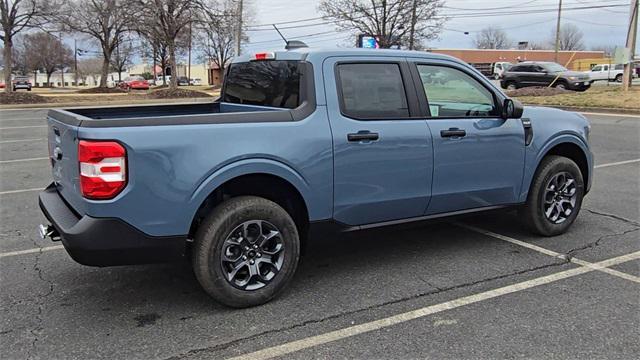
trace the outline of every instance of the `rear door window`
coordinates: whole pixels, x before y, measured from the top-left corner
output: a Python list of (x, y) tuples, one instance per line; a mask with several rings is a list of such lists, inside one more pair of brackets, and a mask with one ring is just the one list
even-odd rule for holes
[(338, 85), (341, 93), (341, 109), (343, 114), (350, 117), (365, 120), (409, 118), (409, 111), (407, 98), (399, 64), (395, 63), (348, 63), (346, 64), (339, 64), (337, 68), (339, 81)]
[(292, 109), (300, 106), (300, 91), (301, 63), (297, 61), (289, 61), (276, 60), (272, 61), (256, 61), (244, 63), (235, 63), (231, 65), (226, 76), (222, 101), (230, 103)]

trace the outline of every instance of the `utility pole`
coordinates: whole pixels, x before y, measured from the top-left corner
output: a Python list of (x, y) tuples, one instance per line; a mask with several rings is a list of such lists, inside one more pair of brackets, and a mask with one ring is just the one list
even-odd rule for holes
[(78, 61), (77, 56), (78, 52), (77, 47), (77, 41), (78, 40), (74, 39), (74, 82), (76, 87), (78, 87)]
[(628, 62), (624, 65), (623, 80), (623, 91), (628, 91), (632, 80), (633, 62), (635, 55), (635, 46), (637, 33), (638, 19), (638, 0), (631, 0), (630, 19), (627, 35), (626, 47), (629, 51), (629, 57)]
[(192, 12), (190, 8), (190, 15), (189, 30), (189, 34), (188, 55), (188, 59), (187, 80), (189, 86), (191, 83), (191, 62), (192, 42)]
[(563, 0), (559, 0), (558, 12), (557, 21), (556, 31), (555, 52), (555, 63), (559, 63), (560, 38), (561, 22), (562, 1)]
[(60, 32), (60, 55), (61, 73), (61, 85), (64, 89), (65, 86), (64, 75), (64, 58), (63, 60), (64, 44), (62, 38), (62, 32)]
[(409, 45), (409, 50), (414, 50), (415, 34), (415, 26), (417, 21), (416, 17), (417, 7), (417, 0), (414, 0), (413, 3), (412, 11), (411, 24), (410, 32)]
[(237, 0), (239, 1), (238, 8), (237, 22), (236, 37), (236, 56), (239, 56), (241, 53), (241, 41), (242, 37), (243, 17), (243, 0)]

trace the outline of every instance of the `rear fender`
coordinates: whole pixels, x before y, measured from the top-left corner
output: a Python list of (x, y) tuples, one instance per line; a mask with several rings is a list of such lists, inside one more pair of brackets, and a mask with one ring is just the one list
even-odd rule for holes
[(294, 186), (301, 195), (312, 217), (311, 210), (309, 206), (308, 200), (311, 196), (311, 190), (307, 181), (295, 170), (286, 164), (273, 160), (262, 158), (255, 158), (253, 159), (244, 159), (226, 165), (208, 176), (193, 193), (189, 202), (189, 208), (192, 213), (192, 219), (200, 206), (211, 193), (224, 183), (239, 176), (255, 174), (263, 174), (272, 175), (284, 179)]

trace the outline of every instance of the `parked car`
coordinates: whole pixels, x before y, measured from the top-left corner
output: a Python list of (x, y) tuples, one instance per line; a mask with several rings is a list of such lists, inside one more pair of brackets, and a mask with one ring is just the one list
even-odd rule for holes
[(125, 90), (148, 90), (150, 86), (149, 85), (148, 81), (146, 80), (141, 76), (130, 76), (126, 78), (125, 78), (123, 82), (119, 84), (120, 88), (124, 89)]
[(0, 89), (7, 87), (6, 86), (4, 82), (0, 82)]
[(600, 64), (593, 66), (591, 70), (584, 73), (589, 75), (592, 83), (596, 81), (601, 81), (601, 80), (622, 82), (623, 72), (623, 65), (605, 64)]
[(28, 77), (17, 77), (13, 79), (12, 84), (13, 91), (20, 90), (18, 89), (23, 89), (29, 91), (33, 90), (32, 89), (32, 85)]
[(556, 63), (550, 62), (523, 62), (513, 66), (504, 73), (500, 83), (502, 88), (510, 90), (525, 87), (538, 86), (545, 87), (550, 85), (562, 89), (581, 91), (585, 91), (590, 87), (591, 83), (589, 75), (581, 72), (571, 71)]
[(180, 76), (179, 78), (178, 76), (177, 85), (180, 86), (186, 86), (190, 85), (190, 83), (189, 79), (185, 76)]
[[(293, 279), (302, 249), (309, 238), (334, 231), (349, 232), (501, 208), (516, 208), (523, 223), (535, 233), (550, 237), (566, 232), (576, 218), (593, 179), (593, 156), (589, 146), (589, 120), (577, 113), (549, 108), (524, 106), (508, 97), (469, 65), (450, 57), (431, 53), (393, 50), (321, 50), (303, 49), (238, 56), (230, 64), (220, 99), (215, 103), (60, 109), (49, 110), (47, 119), (53, 181), (39, 196), (40, 207), (50, 224), (40, 225), (41, 236), (61, 241), (71, 258), (84, 265), (107, 266), (189, 259), (201, 286), (216, 300), (233, 308), (263, 304), (281, 293)], [(422, 79), (445, 79), (444, 83)]]
[[(598, 64), (593, 66), (591, 70), (586, 73), (590, 76), (591, 82), (599, 81), (604, 80), (609, 81), (622, 82), (624, 70), (624, 64)], [(633, 77), (637, 77), (637, 74), (633, 73), (632, 74)]]
[(497, 62), (493, 64), (493, 76), (495, 80), (499, 80), (503, 76), (504, 72), (508, 70), (513, 64), (509, 62)]
[(164, 84), (165, 83), (164, 79), (166, 79), (166, 84), (168, 85), (171, 81), (171, 75), (157, 75), (155, 80), (155, 84), (159, 86)]
[(202, 82), (200, 78), (195, 78), (190, 80), (190, 85), (199, 86), (203, 83)]

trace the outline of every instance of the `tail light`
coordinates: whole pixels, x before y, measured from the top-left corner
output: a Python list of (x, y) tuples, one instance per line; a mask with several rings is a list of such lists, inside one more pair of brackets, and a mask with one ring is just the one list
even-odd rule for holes
[(83, 197), (91, 199), (110, 199), (114, 197), (123, 190), (127, 183), (126, 164), (126, 151), (124, 147), (117, 142), (109, 141), (92, 141), (80, 140), (78, 147), (78, 159), (80, 167), (80, 186)]

